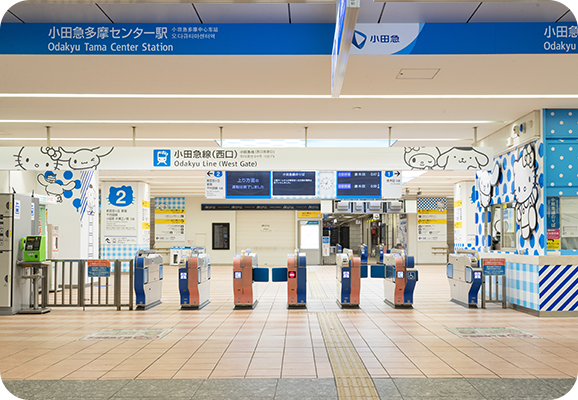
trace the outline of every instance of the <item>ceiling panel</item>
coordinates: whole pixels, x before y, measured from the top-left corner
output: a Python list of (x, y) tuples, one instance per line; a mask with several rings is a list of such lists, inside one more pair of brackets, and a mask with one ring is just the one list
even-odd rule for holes
[(125, 4), (103, 3), (99, 5), (112, 20), (116, 23), (198, 23), (200, 22), (194, 9), (190, 3), (174, 4), (155, 4), (139, 3)]
[(23, 22), (18, 19), (12, 14), (8, 12), (6, 12), (1, 22), (4, 23), (20, 23)]
[(564, 15), (558, 22), (576, 22), (576, 18), (572, 11), (570, 11)]
[(523, 2), (483, 2), (477, 12), (475, 13), (470, 22), (474, 23), (497, 22), (555, 22), (569, 9), (564, 5), (555, 1), (550, 2), (529, 3)]
[(200, 3), (195, 5), (198, 12), (203, 23), (289, 23), (287, 4), (257, 4), (253, 3), (229, 4), (214, 4)]
[(375, 2), (372, 0), (361, 0), (360, 5), (360, 10), (359, 10), (357, 23), (376, 23), (379, 21), (379, 17), (383, 8), (384, 3), (380, 2)]
[(429, 3), (399, 2), (387, 2), (380, 23), (466, 23), (479, 4), (478, 2), (465, 2), (461, 3), (457, 2), (447, 3)]
[(291, 18), (291, 23), (335, 23), (335, 4), (317, 4), (295, 3), (290, 4)]
[(9, 9), (26, 23), (110, 23), (109, 19), (103, 14), (95, 4), (32, 4), (24, 2), (19, 2)]

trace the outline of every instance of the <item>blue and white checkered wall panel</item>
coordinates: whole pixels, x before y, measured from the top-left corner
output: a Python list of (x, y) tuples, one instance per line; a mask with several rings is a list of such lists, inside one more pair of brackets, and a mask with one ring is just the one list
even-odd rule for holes
[[(101, 259), (113, 260), (122, 259), (133, 259), (139, 250), (146, 250), (150, 249), (150, 244), (102, 244), (101, 247)], [(122, 272), (127, 272), (129, 271), (127, 263), (122, 263)]]
[(539, 266), (534, 264), (516, 263), (506, 262), (507, 290), (507, 301), (533, 310), (539, 311)]
[(417, 208), (418, 210), (423, 209), (436, 209), (443, 210), (447, 209), (447, 199), (445, 198), (417, 198)]
[(158, 208), (158, 206), (162, 205), (166, 206), (163, 208), (172, 209), (184, 209), (185, 207), (185, 197), (159, 197), (155, 198), (155, 208)]
[(540, 268), (540, 311), (574, 311), (578, 309), (578, 266), (568, 265), (557, 265), (553, 266), (549, 265), (545, 265)]
[[(536, 208), (538, 215), (536, 228), (529, 240), (524, 240), (521, 236), (521, 230), (516, 222), (517, 242), (518, 254), (539, 255), (544, 255), (546, 250), (545, 217), (545, 209), (543, 192), (545, 179), (543, 170), (544, 160), (544, 145), (541, 139), (534, 142), (535, 153), (537, 164), (536, 175), (538, 187), (538, 198), (536, 204)], [(513, 164), (520, 156), (522, 148), (519, 148), (493, 159), (501, 164), (502, 172), (498, 184), (493, 190), (493, 196), (489, 205), (515, 202), (514, 189), (514, 169)], [(483, 251), (484, 244), (483, 225), (483, 213), (484, 209), (480, 206), (479, 196), (476, 189), (474, 195), (476, 202), (476, 212), (475, 216), (476, 232), (476, 250)], [(486, 239), (486, 245), (490, 245), (491, 241), (491, 237), (487, 234)]]

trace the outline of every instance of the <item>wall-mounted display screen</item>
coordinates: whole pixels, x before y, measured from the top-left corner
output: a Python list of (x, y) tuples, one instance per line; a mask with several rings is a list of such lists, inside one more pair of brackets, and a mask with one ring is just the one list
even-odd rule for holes
[(271, 175), (270, 171), (226, 171), (226, 198), (271, 198)]
[(293, 171), (295, 172), (283, 171), (273, 171), (273, 179), (272, 186), (273, 196), (290, 196), (311, 197), (315, 197), (316, 193), (316, 173), (314, 172)]
[(337, 171), (337, 198), (381, 198), (381, 171)]

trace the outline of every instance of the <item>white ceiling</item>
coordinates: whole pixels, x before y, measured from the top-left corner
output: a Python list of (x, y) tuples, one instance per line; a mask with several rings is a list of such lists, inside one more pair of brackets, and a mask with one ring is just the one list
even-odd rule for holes
[[(129, 146), (131, 141), (90, 141), (90, 138), (132, 138), (132, 126), (136, 126), (137, 138), (158, 138), (158, 142), (138, 142), (139, 147), (166, 144), (166, 138), (206, 138), (207, 142), (183, 142), (197, 146), (217, 146), (220, 125), (226, 138), (263, 138), (302, 139), (307, 125), (309, 139), (355, 138), (360, 139), (387, 138), (389, 125), (397, 146), (472, 144), (474, 126), (478, 126), (478, 139), (486, 136), (533, 110), (547, 107), (578, 108), (577, 99), (287, 99), (109, 99), (0, 98), (0, 119), (41, 120), (37, 123), (0, 123), (0, 146), (16, 146), (22, 142), (1, 140), (5, 138), (39, 138), (26, 145), (44, 145), (46, 120), (122, 120), (127, 122), (114, 124), (50, 123), (52, 137), (77, 139), (52, 143), (70, 147), (82, 144)], [(331, 56), (0, 56), (0, 93), (203, 94), (330, 95)], [(578, 81), (575, 77), (578, 55), (505, 55), (501, 56), (350, 56), (342, 95), (469, 94), (519, 94), (550, 95), (578, 93)], [(75, 4), (22, 2), (14, 5), (4, 17), (3, 22), (31, 22), (200, 23), (257, 22), (294, 23), (334, 22), (336, 5), (332, 2), (290, 3), (263, 4), (248, 3), (220, 4), (206, 2), (184, 3), (93, 3)], [(444, 3), (390, 2), (384, 3), (361, 0), (359, 23), (420, 22), (538, 22), (574, 21), (573, 14), (558, 2), (458, 2)], [(150, 182), (152, 195), (204, 194), (203, 172), (159, 174), (101, 172), (101, 178), (139, 179)], [(405, 185), (414, 193), (420, 187), (424, 195), (453, 195), (453, 182), (472, 178), (464, 175), (446, 172), (430, 172)], [(435, 68), (440, 70), (433, 80), (396, 80), (401, 68)], [(441, 124), (402, 124), (398, 123), (354, 124), (318, 123), (314, 121), (449, 121)], [(199, 120), (216, 122), (199, 124), (135, 123), (144, 120)], [(246, 121), (295, 121), (289, 124), (239, 123)], [(463, 139), (459, 142), (438, 142), (439, 138)], [(456, 121), (504, 121), (483, 124)]]

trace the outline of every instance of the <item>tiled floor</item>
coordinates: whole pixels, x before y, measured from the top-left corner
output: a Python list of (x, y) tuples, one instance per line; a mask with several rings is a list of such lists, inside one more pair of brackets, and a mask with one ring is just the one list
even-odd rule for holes
[[(112, 308), (54, 308), (49, 314), (0, 316), (0, 374), (3, 381), (27, 380), (38, 390), (46, 380), (46, 387), (67, 388), (60, 380), (76, 384), (80, 381), (101, 380), (111, 387), (112, 396), (126, 396), (122, 390), (142, 380), (169, 380), (186, 382), (188, 392), (183, 397), (211, 398), (210, 391), (232, 381), (234, 386), (253, 382), (285, 388), (294, 381), (296, 391), (305, 382), (322, 387), (333, 380), (334, 374), (319, 321), (319, 312), (336, 315), (382, 397), (390, 389), (403, 398), (422, 397), (431, 392), (444, 397), (434, 389), (451, 378), (483, 397), (495, 392), (502, 385), (517, 386), (513, 382), (530, 382), (541, 387), (555, 387), (547, 392), (556, 398), (578, 374), (578, 318), (539, 318), (491, 304), (487, 310), (464, 308), (449, 301), (449, 287), (445, 274), (445, 266), (419, 266), (420, 278), (416, 288), (414, 309), (396, 310), (383, 303), (383, 280), (363, 279), (360, 310), (341, 310), (335, 302), (335, 266), (308, 266), (311, 297), (306, 310), (286, 310), (286, 283), (257, 283), (259, 303), (255, 310), (233, 310), (232, 267), (212, 266), (211, 303), (199, 311), (180, 311), (176, 267), (165, 266), (162, 304), (146, 311), (117, 311)], [(98, 330), (117, 328), (174, 328), (173, 333), (158, 341), (83, 341), (77, 340)], [(462, 339), (448, 332), (445, 327), (515, 327), (541, 337), (541, 339)], [(199, 380), (198, 388), (191, 391), (192, 380)], [(501, 382), (486, 387), (484, 382)], [(56, 392), (42, 396), (59, 397)], [(15, 387), (25, 382), (10, 382)], [(326, 397), (335, 398), (334, 392)]]

